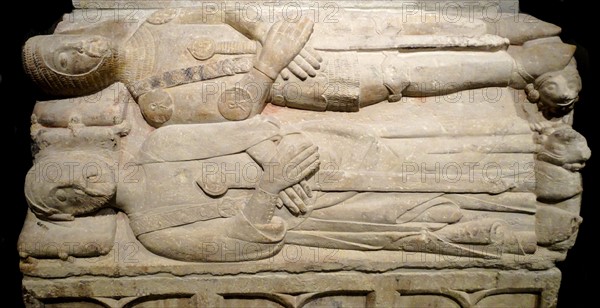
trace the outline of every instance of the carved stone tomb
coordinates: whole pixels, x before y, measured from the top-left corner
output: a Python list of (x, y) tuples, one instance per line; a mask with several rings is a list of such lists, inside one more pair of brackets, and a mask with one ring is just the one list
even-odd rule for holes
[(19, 241), (25, 303), (35, 307), (269, 307), (555, 307), (561, 275), (554, 262), (563, 260), (577, 237), (582, 187), (580, 172), (591, 154), (584, 137), (571, 127), (581, 82), (574, 57), (575, 47), (559, 40), (560, 28), (519, 12), (517, 1), (482, 1), (469, 4), (447, 1), (312, 1), (268, 4), (242, 1), (78, 1), (52, 34), (29, 38), (23, 48), (24, 70), (44, 94), (33, 108), (31, 132), (35, 160), (24, 185), (29, 211)]

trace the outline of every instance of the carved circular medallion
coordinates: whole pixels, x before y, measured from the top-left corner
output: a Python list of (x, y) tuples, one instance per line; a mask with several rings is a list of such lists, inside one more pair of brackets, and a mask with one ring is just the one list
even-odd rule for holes
[(196, 180), (197, 185), (203, 190), (206, 195), (213, 197), (217, 197), (222, 195), (226, 193), (229, 187), (224, 183), (223, 183), (221, 179), (223, 175), (220, 172), (215, 175), (205, 175), (201, 178)]
[(178, 14), (180, 10), (172, 8), (168, 8), (170, 9), (162, 9), (155, 12), (148, 17), (147, 22), (154, 25), (159, 25), (167, 23), (174, 19)]
[(209, 59), (214, 55), (215, 51), (215, 43), (212, 39), (206, 38), (202, 38), (204, 39), (199, 39), (193, 42), (188, 48), (189, 51), (192, 55), (196, 59), (201, 61)]
[(238, 87), (234, 87), (236, 88), (229, 89), (225, 91), (221, 94), (220, 99), (218, 106), (219, 111), (223, 117), (229, 120), (235, 121), (247, 119), (251, 112), (254, 105), (253, 99), (248, 91)]
[(141, 96), (138, 100), (138, 103), (141, 109), (143, 115), (147, 122), (154, 127), (159, 127), (170, 119), (174, 110), (174, 105), (171, 96), (166, 91), (158, 89), (160, 90), (154, 90)]
[(220, 216), (225, 218), (235, 216), (244, 205), (244, 204), (243, 200), (232, 198), (228, 198), (224, 197), (226, 198), (222, 198), (222, 201), (218, 203), (217, 209)]

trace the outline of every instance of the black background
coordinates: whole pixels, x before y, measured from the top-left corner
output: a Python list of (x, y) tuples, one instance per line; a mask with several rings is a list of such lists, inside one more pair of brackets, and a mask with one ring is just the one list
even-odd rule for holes
[[(4, 176), (2, 190), (5, 196), (0, 206), (0, 251), (3, 259), (1, 264), (2, 272), (0, 276), (3, 281), (1, 290), (0, 303), (7, 307), (22, 307), (21, 292), (21, 275), (18, 268), (19, 259), (16, 248), (16, 243), (24, 218), (27, 205), (23, 195), (24, 176), (31, 165), (30, 140), (29, 134), (30, 116), (36, 97), (36, 90), (25, 77), (21, 67), (21, 46), (29, 36), (51, 33), (52, 28), (65, 12), (72, 10), (71, 0), (32, 1), (31, 0), (11, 1), (12, 9), (5, 6), (1, 29), (0, 89), (1, 96), (0, 107), (4, 112), (0, 114), (2, 125), (2, 138), (8, 138), (8, 142), (0, 142), (0, 149), (4, 151), (3, 164), (0, 164), (0, 176)], [(594, 202), (596, 196), (600, 195), (597, 191), (592, 178), (599, 165), (596, 149), (597, 140), (592, 130), (596, 116), (591, 106), (595, 103), (592, 95), (596, 85), (593, 74), (596, 51), (591, 41), (599, 36), (594, 31), (599, 28), (600, 18), (596, 17), (590, 1), (545, 0), (541, 1), (521, 0), (521, 10), (543, 20), (559, 25), (564, 30), (561, 36), (563, 41), (579, 46), (576, 55), (584, 89), (580, 94), (581, 99), (577, 106), (574, 128), (585, 136), (594, 155), (583, 172), (585, 192), (581, 212), (584, 222), (581, 226), (578, 239), (574, 248), (570, 250), (567, 260), (558, 264), (563, 276), (559, 298), (559, 307), (569, 307), (591, 302), (596, 298), (594, 293), (585, 292), (584, 284), (593, 284), (596, 264), (592, 253), (595, 242), (593, 235), (594, 225), (599, 223), (595, 218), (598, 212)]]

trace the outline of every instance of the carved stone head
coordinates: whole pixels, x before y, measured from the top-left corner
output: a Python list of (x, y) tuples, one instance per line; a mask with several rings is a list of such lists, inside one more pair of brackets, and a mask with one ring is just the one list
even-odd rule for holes
[(538, 159), (544, 161), (560, 166), (572, 171), (577, 171), (584, 167), (586, 161), (591, 157), (591, 151), (588, 146), (585, 138), (579, 133), (566, 124), (564, 126), (556, 128), (550, 128), (543, 131), (540, 140), (542, 147), (537, 156)]
[(582, 87), (581, 79), (576, 69), (568, 67), (560, 71), (546, 73), (537, 78), (534, 82), (526, 87), (528, 98), (532, 103), (537, 103), (539, 108), (547, 118), (563, 116), (572, 110), (575, 102), (579, 100), (579, 93)]
[(106, 37), (95, 35), (49, 35), (32, 37), (25, 44), (23, 51), (24, 70), (36, 84), (47, 94), (61, 96), (80, 96), (94, 93), (108, 86), (116, 81), (117, 71), (118, 53), (113, 43)]
[(75, 216), (92, 213), (106, 206), (113, 198), (116, 192), (116, 182), (110, 159), (106, 156), (78, 151), (70, 152), (53, 153), (37, 160), (26, 176), (25, 183), (25, 194), (31, 210), (41, 219), (52, 220), (73, 220)]

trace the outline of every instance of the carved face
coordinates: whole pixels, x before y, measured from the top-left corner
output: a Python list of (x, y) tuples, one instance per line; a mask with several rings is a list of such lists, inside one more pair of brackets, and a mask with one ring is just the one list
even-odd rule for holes
[(63, 36), (59, 39), (49, 40), (47, 43), (40, 47), (40, 51), (44, 58), (45, 63), (52, 69), (57, 72), (67, 75), (79, 75), (88, 73), (95, 69), (102, 63), (104, 59), (112, 55), (111, 43), (107, 38), (99, 36)]
[(576, 71), (572, 72), (571, 70), (565, 70), (561, 71), (548, 73), (541, 76), (537, 89), (539, 93), (539, 103), (551, 113), (558, 113), (558, 114), (570, 111), (573, 107), (574, 103), (577, 102), (582, 85), (579, 76)]
[(586, 161), (591, 157), (591, 151), (587, 145), (586, 139), (579, 133), (574, 130), (570, 127), (567, 126), (562, 128), (557, 129), (546, 136), (544, 142), (544, 149), (538, 153), (538, 159), (561, 166), (568, 164), (572, 170), (578, 170), (584, 167)]
[(108, 38), (95, 35), (58, 35), (37, 36), (27, 40), (23, 50), (23, 58), (25, 70), (32, 80), (38, 84), (42, 90), (49, 94), (64, 96), (77, 96), (95, 93), (116, 81), (118, 58), (118, 53), (112, 42)]
[(79, 152), (54, 153), (37, 161), (27, 175), (25, 186), (25, 193), (33, 212), (39, 217), (54, 220), (70, 220), (76, 215), (91, 213), (107, 205), (116, 192), (116, 185), (114, 179), (114, 175), (107, 158), (100, 155)]

